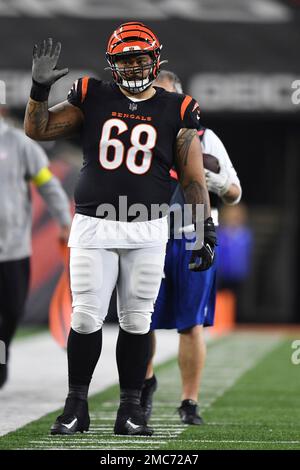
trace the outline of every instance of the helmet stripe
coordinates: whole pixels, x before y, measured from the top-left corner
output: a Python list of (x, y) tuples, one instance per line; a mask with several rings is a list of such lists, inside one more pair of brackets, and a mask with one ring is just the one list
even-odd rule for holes
[(85, 99), (87, 94), (88, 84), (89, 78), (90, 77), (86, 76), (82, 78), (81, 89), (81, 102), (84, 102)]
[(160, 46), (158, 39), (154, 33), (146, 26), (142, 23), (136, 22), (130, 22), (123, 24), (116, 29), (111, 36), (108, 43), (108, 52), (111, 53), (114, 48), (121, 42), (128, 42), (129, 40), (138, 41), (151, 42), (151, 47)]

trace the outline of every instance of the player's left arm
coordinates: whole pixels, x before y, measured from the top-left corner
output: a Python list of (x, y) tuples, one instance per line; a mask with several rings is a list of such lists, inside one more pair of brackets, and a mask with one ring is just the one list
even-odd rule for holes
[(199, 223), (203, 223), (201, 220), (197, 220), (198, 216), (197, 205), (202, 203), (204, 206), (204, 241), (198, 234), (197, 239), (192, 251), (189, 268), (194, 271), (202, 271), (210, 268), (214, 260), (214, 250), (216, 243), (216, 239), (215, 228), (211, 217), (209, 196), (206, 184), (203, 163), (203, 159), (200, 141), (196, 129), (182, 128), (177, 136), (176, 147), (176, 166), (180, 183), (183, 189), (185, 197), (187, 203), (192, 205), (193, 222), (196, 228), (196, 232)]
[(210, 217), (210, 205), (209, 196), (206, 183), (203, 163), (203, 159), (200, 141), (196, 129), (182, 128), (177, 136), (176, 145), (176, 167), (180, 183), (184, 192), (186, 201), (188, 204), (192, 204), (193, 212), (193, 223), (197, 223), (196, 204), (204, 204), (204, 209), (205, 219)]

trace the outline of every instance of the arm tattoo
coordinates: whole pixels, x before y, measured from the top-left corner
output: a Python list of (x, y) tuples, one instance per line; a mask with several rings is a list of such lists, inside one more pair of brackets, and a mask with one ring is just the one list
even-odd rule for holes
[(189, 150), (191, 143), (194, 137), (197, 136), (197, 131), (194, 129), (183, 129), (179, 135), (177, 139), (177, 157), (183, 164), (183, 166), (186, 166), (188, 162), (188, 158)]
[(196, 210), (197, 204), (204, 204), (204, 218), (209, 217), (209, 206), (210, 208), (208, 192), (205, 187), (204, 187), (197, 181), (192, 181), (186, 185), (183, 189), (185, 197), (186, 203), (192, 205), (192, 213), (193, 223), (196, 223), (197, 219), (197, 212)]
[(195, 136), (198, 138), (198, 135), (196, 129), (185, 129), (182, 130), (177, 139), (176, 145), (177, 155), (177, 164), (179, 168), (180, 175), (180, 179), (184, 192), (186, 203), (192, 205), (193, 222), (195, 223), (197, 218), (197, 204), (204, 204), (205, 218), (209, 217), (210, 206), (208, 193), (206, 187), (200, 183), (202, 182), (191, 179), (184, 184), (187, 167), (190, 163), (189, 156), (191, 143)]
[(26, 119), (28, 119), (29, 123), (39, 132), (43, 132), (45, 129), (47, 125), (48, 119), (48, 103), (47, 101), (43, 102), (34, 102), (30, 101), (26, 109)]
[[(27, 106), (25, 118), (28, 122), (31, 127), (37, 132), (37, 134), (46, 140), (49, 140), (68, 135), (73, 126), (72, 122), (67, 120), (62, 121), (51, 124), (51, 121), (49, 124), (49, 119), (48, 102), (34, 102), (30, 101)], [(67, 107), (63, 106), (60, 111), (64, 111)]]

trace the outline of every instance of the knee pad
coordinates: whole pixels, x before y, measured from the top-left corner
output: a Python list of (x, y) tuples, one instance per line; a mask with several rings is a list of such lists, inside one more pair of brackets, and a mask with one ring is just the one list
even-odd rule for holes
[(100, 291), (103, 279), (101, 262), (95, 263), (95, 255), (92, 250), (90, 254), (88, 250), (72, 249), (71, 253), (70, 266), (71, 287), (73, 302), (72, 301), (73, 313), (71, 319), (71, 325), (72, 329), (79, 333), (84, 334), (94, 333), (102, 327), (104, 318), (104, 314), (101, 310), (101, 300)]
[(73, 312), (71, 319), (71, 325), (72, 329), (78, 333), (83, 334), (89, 334), (93, 333), (97, 331), (102, 327), (103, 323), (102, 319), (94, 313), (80, 309), (80, 307), (74, 307)]
[(150, 329), (151, 319), (151, 312), (135, 311), (130, 312), (123, 312), (122, 316), (120, 319), (120, 327), (128, 333), (140, 335), (148, 333)]
[(149, 257), (145, 257), (138, 259), (134, 265), (132, 277), (132, 285), (134, 289), (136, 296), (143, 299), (150, 300), (154, 302), (158, 294), (159, 289), (163, 274), (163, 262), (162, 257), (154, 254), (153, 256)]
[(100, 288), (102, 284), (103, 280), (102, 265), (101, 263), (95, 263), (95, 260), (93, 258), (93, 253), (83, 253), (78, 249), (74, 249), (71, 253), (70, 266), (71, 290), (76, 293), (81, 293), (86, 292), (93, 291)]

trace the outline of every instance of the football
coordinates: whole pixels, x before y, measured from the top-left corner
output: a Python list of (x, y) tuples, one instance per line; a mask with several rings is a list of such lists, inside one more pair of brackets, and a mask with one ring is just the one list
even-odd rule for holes
[(204, 153), (203, 154), (203, 164), (204, 168), (214, 173), (219, 173), (220, 171), (220, 167), (218, 159), (212, 155)]

